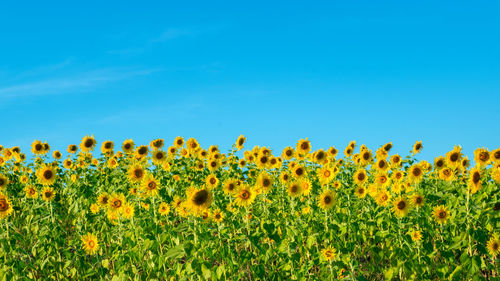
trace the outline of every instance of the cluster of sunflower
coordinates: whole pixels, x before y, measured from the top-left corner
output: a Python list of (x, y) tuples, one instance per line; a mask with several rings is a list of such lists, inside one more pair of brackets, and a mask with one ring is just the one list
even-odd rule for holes
[[(95, 158), (97, 142), (93, 136), (85, 136), (80, 143), (67, 146), (68, 156), (65, 160), (59, 150), (52, 151), (48, 143), (37, 140), (32, 143), (33, 160), (29, 163), (19, 147), (5, 148), (0, 145), (0, 217), (5, 223), (8, 236), (10, 224), (20, 227), (27, 214), (38, 215), (37, 208), (49, 210), (52, 223), (68, 221), (68, 229), (75, 229), (63, 244), (75, 243), (74, 231), (78, 232), (81, 247), (88, 256), (107, 256), (103, 271), (88, 276), (99, 277), (112, 272), (108, 263), (113, 255), (105, 250), (115, 241), (123, 242), (122, 229), (135, 233), (139, 224), (145, 232), (149, 223), (166, 231), (187, 223), (195, 234), (194, 241), (199, 244), (198, 235), (213, 230), (220, 240), (219, 247), (227, 247), (241, 232), (251, 239), (258, 235), (258, 242), (254, 247), (244, 244), (245, 251), (262, 251), (261, 244), (278, 253), (283, 250), (288, 259), (299, 259), (296, 263), (283, 259), (275, 260), (276, 267), (290, 272), (287, 278), (311, 277), (319, 272), (339, 278), (364, 276), (391, 279), (394, 274), (414, 279), (417, 266), (427, 265), (417, 270), (429, 279), (456, 276), (470, 276), (463, 272), (451, 270), (450, 260), (459, 259), (463, 267), (478, 275), (477, 262), (486, 277), (498, 275), (496, 258), (500, 252), (499, 222), (500, 148), (492, 151), (480, 147), (474, 153), (474, 167), (458, 145), (443, 156), (436, 157), (433, 164), (414, 158), (424, 148), (421, 141), (416, 142), (406, 158), (390, 153), (393, 143), (388, 143), (373, 151), (363, 144), (358, 148), (354, 140), (346, 146), (341, 157), (335, 147), (313, 151), (309, 139), (300, 139), (295, 146), (284, 148), (280, 155), (274, 155), (269, 147), (256, 146), (240, 154), (247, 139), (243, 136), (238, 137), (229, 153), (222, 153), (215, 144), (204, 150), (195, 138), (176, 137), (166, 149), (164, 139), (154, 139), (147, 145), (137, 145), (130, 139), (123, 142), (120, 150), (116, 150), (114, 141), (104, 141), (100, 147), (101, 156)], [(391, 263), (392, 255), (379, 254), (388, 249), (418, 260), (417, 264)], [(313, 255), (317, 261), (303, 272), (293, 269)], [(271, 258), (266, 256), (256, 260), (239, 260), (252, 267)], [(103, 229), (111, 230), (118, 227), (120, 236), (114, 238), (103, 233)], [(169, 265), (178, 267), (176, 274), (191, 269), (172, 260)], [(382, 263), (373, 261), (377, 256), (391, 266), (381, 273), (379, 269)], [(451, 258), (438, 269), (432, 265), (447, 255)], [(180, 238), (174, 231), (168, 236), (178, 244)], [(217, 276), (229, 270), (225, 267), (210, 275)], [(163, 255), (163, 247), (158, 240), (158, 255)], [(161, 239), (159, 231), (155, 226), (154, 239)], [(455, 241), (452, 247), (446, 244), (447, 239)], [(459, 227), (466, 227), (465, 232), (460, 234)], [(448, 226), (450, 219), (454, 219), (454, 226)], [(376, 248), (373, 253), (363, 247)], [(387, 232), (396, 232), (395, 236), (388, 236)], [(221, 233), (227, 235), (225, 245)], [(29, 201), (33, 208), (24, 207)], [(206, 224), (196, 224), (199, 219)], [(269, 268), (263, 274), (270, 274)]]

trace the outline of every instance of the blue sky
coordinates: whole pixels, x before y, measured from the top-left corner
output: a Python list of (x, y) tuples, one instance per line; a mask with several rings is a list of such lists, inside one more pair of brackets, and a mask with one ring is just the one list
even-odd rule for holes
[(0, 118), (3, 122), (0, 143), (5, 146), (19, 145), (26, 151), (34, 139), (46, 140), (55, 148), (64, 150), (69, 143), (78, 143), (86, 134), (94, 134), (99, 142), (109, 139), (120, 143), (128, 137), (143, 145), (154, 138), (163, 138), (170, 144), (176, 136), (196, 137), (205, 148), (214, 143), (227, 150), (241, 133), (248, 137), (247, 148), (257, 144), (269, 146), (276, 152), (308, 136), (314, 149), (334, 146), (343, 149), (352, 138), (374, 149), (389, 141), (393, 142), (395, 152), (405, 155), (416, 140), (423, 140), (424, 148), (421, 158), (431, 160), (459, 143), (470, 158), (475, 147), (497, 148), (500, 144), (500, 25), (498, 1), (327, 1), (323, 2), (217, 1), (159, 1), (155, 2), (99, 1), (72, 2), (64, 1), (24, 2), (10, 1), (0, 4)]

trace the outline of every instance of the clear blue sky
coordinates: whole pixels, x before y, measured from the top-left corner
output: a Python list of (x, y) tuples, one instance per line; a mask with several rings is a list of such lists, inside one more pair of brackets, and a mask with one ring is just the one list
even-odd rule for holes
[(65, 150), (68, 143), (78, 143), (86, 134), (94, 134), (99, 142), (109, 139), (119, 143), (129, 137), (142, 145), (159, 136), (171, 144), (175, 136), (196, 137), (205, 148), (214, 143), (226, 150), (241, 133), (248, 137), (248, 148), (256, 144), (269, 146), (276, 152), (304, 137), (309, 137), (314, 149), (336, 146), (342, 150), (352, 138), (374, 149), (389, 141), (393, 142), (395, 152), (405, 155), (416, 140), (423, 140), (424, 148), (421, 157), (430, 161), (459, 143), (470, 158), (475, 147), (497, 148), (500, 144), (500, 7), (499, 1), (329, 1), (322, 2), (218, 1), (86, 1), (77, 3), (72, 1), (4, 1), (0, 7), (0, 144), (7, 146), (20, 145), (26, 152), (34, 139), (46, 140), (55, 148)]

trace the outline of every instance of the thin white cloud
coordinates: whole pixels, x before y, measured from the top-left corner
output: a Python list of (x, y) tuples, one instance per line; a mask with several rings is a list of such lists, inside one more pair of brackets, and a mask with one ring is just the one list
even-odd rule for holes
[(151, 69), (141, 70), (122, 68), (106, 68), (78, 74), (66, 77), (51, 78), (39, 81), (22, 83), (15, 85), (0, 87), (0, 98), (7, 98), (33, 96), (61, 94), (79, 92), (83, 90), (87, 90), (104, 84), (137, 76), (149, 74), (159, 70)]

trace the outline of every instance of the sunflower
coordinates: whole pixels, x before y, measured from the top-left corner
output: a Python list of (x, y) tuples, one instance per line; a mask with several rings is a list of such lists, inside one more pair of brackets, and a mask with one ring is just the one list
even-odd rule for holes
[(150, 147), (153, 151), (156, 150), (161, 149), (164, 145), (164, 139), (154, 139), (156, 140), (152, 140), (149, 145)]
[(82, 140), (80, 144), (80, 149), (85, 153), (93, 151), (94, 148), (97, 143), (97, 142), (92, 134), (91, 136), (85, 136)]
[(425, 202), (425, 200), (424, 196), (418, 193), (416, 193), (412, 195), (411, 199), (411, 203), (418, 208), (419, 207), (423, 206)]
[(413, 151), (411, 151), (415, 154), (417, 154), (422, 150), (423, 146), (421, 141), (416, 141), (414, 145), (413, 146)]
[(127, 139), (129, 140), (125, 140), (122, 145), (122, 149), (124, 153), (129, 154), (133, 152), (134, 150), (135, 144), (133, 140), (131, 139)]
[(176, 137), (173, 143), (173, 144), (176, 148), (180, 148), (184, 146), (184, 139), (182, 137), (178, 136), (179, 137)]
[(127, 171), (129, 181), (133, 183), (138, 183), (142, 181), (146, 174), (146, 170), (140, 165), (138, 164), (134, 164), (128, 169), (128, 173)]
[(107, 207), (110, 197), (108, 193), (104, 192), (100, 194), (99, 194), (97, 202), (102, 207)]
[(375, 169), (376, 169), (380, 172), (386, 172), (389, 168), (389, 163), (384, 159), (380, 159), (376, 161), (375, 165)]
[(256, 160), (257, 167), (261, 169), (268, 168), (270, 164), (269, 162), (270, 158), (269, 155), (263, 153), (259, 153)]
[(390, 159), (390, 163), (391, 167), (396, 168), (400, 167), (402, 163), (402, 161), (401, 157), (397, 154), (393, 155), (392, 155)]
[(354, 173), (353, 178), (355, 183), (359, 185), (363, 185), (368, 179), (368, 176), (365, 169), (359, 169)]
[(302, 193), (302, 186), (300, 182), (294, 181), (295, 182), (290, 182), (287, 187), (287, 192), (290, 197), (296, 197), (301, 195)]
[(295, 153), (293, 148), (291, 147), (285, 147), (282, 152), (281, 157), (286, 160), (290, 160), (294, 157), (294, 153)]
[(256, 197), (256, 192), (249, 187), (250, 186), (242, 185), (234, 195), (236, 204), (241, 207), (247, 207), (251, 205), (254, 201)]
[(372, 152), (368, 149), (364, 150), (360, 153), (360, 163), (362, 166), (366, 166), (372, 163), (373, 159), (373, 157)]
[(483, 148), (479, 148), (474, 151), (474, 159), (476, 163), (479, 167), (483, 167), (488, 165), (490, 163), (491, 159), (490, 153), (487, 149)]
[(290, 178), (291, 178), (290, 174), (286, 171), (282, 171), (279, 175), (278, 177), (280, 182), (284, 184), (289, 182)]
[(480, 169), (476, 168), (475, 168), (471, 170), (469, 174), (470, 175), (468, 181), (471, 193), (475, 193), (480, 189), (481, 185), (481, 174)]
[(327, 157), (327, 153), (322, 149), (321, 149), (314, 152), (313, 157), (313, 162), (317, 163), (322, 165), (327, 163), (328, 161)]
[(498, 234), (494, 234), (487, 243), (487, 248), (488, 252), (491, 256), (496, 257), (500, 252), (500, 241), (499, 236)]
[(217, 187), (219, 183), (219, 179), (213, 174), (211, 174), (207, 176), (205, 180), (205, 184), (206, 184), (208, 188), (212, 189)]
[(212, 214), (212, 218), (215, 222), (219, 223), (223, 221), (224, 217), (224, 216), (223, 212), (219, 209), (215, 209), (217, 210), (214, 210)]
[(71, 168), (73, 165), (73, 161), (70, 159), (65, 159), (63, 162), (63, 167), (66, 169), (71, 169)]
[(411, 166), (408, 173), (409, 177), (408, 178), (411, 183), (415, 183), (415, 184), (419, 183), (422, 179), (424, 174), (424, 172), (422, 168), (419, 164), (415, 164)]
[(92, 203), (90, 207), (90, 212), (91, 210), (92, 214), (97, 214), (100, 210), (100, 208), (98, 204), (94, 203)]
[(302, 194), (306, 196), (310, 194), (312, 190), (312, 186), (311, 182), (307, 179), (302, 179), (298, 181), (302, 188)]
[(422, 238), (422, 235), (420, 230), (416, 229), (415, 229), (410, 232), (410, 236), (412, 240), (412, 241), (416, 242), (420, 242)]
[(12, 204), (8, 197), (4, 194), (0, 192), (0, 219), (2, 219), (8, 217), (13, 211)]
[(331, 261), (337, 258), (337, 253), (336, 249), (331, 247), (328, 247), (321, 250), (321, 253), (323, 257), (326, 261)]
[(302, 154), (304, 155), (309, 153), (311, 149), (310, 141), (309, 141), (307, 137), (306, 139), (300, 139), (297, 143), (296, 149), (297, 153)]
[(344, 151), (344, 155), (347, 157), (348, 157), (352, 156), (353, 152), (353, 148), (349, 146), (347, 146)]
[(111, 212), (116, 213), (120, 213), (122, 210), (126, 202), (125, 195), (121, 193), (115, 193), (111, 195), (108, 201), (108, 210)]
[(399, 196), (393, 201), (393, 207), (392, 209), (396, 216), (400, 217), (404, 217), (405, 216), (409, 213), (411, 206), (411, 204), (406, 198)]
[(60, 151), (57, 150), (53, 152), (53, 158), (58, 160), (59, 159), (63, 156), (62, 155)]
[(116, 158), (114, 157), (110, 157), (112, 158), (108, 159), (107, 164), (108, 168), (113, 169), (117, 167), (118, 166), (118, 162)]
[(92, 255), (96, 254), (99, 248), (99, 244), (97, 238), (94, 234), (88, 233), (81, 238), (83, 245), (83, 249), (85, 250), (87, 254)]
[(377, 186), (378, 187), (384, 187), (388, 186), (390, 182), (389, 179), (388, 175), (385, 173), (382, 172), (375, 175), (375, 183)]
[(269, 192), (273, 185), (273, 180), (271, 176), (266, 172), (261, 172), (257, 178), (256, 183), (256, 189), (264, 192), (265, 193)]
[(236, 146), (237, 150), (241, 150), (242, 149), (244, 144), (246, 140), (246, 139), (247, 138), (242, 135), (240, 135), (237, 140), (236, 142)]
[(461, 163), (462, 155), (460, 146), (455, 146), (454, 149), (446, 154), (446, 164), (451, 168), (457, 168)]
[(356, 196), (356, 197), (360, 198), (364, 198), (366, 196), (367, 192), (367, 190), (365, 186), (363, 185), (359, 185), (361, 186), (356, 187), (354, 191), (354, 192)]
[(333, 158), (335, 158), (337, 156), (338, 152), (338, 150), (334, 147), (333, 146), (331, 147), (327, 150), (328, 155)]
[(500, 167), (498, 168), (496, 168), (492, 169), (491, 174), (491, 176), (494, 182), (497, 182), (495, 183), (500, 184)]
[(142, 145), (138, 147), (137, 147), (135, 151), (135, 155), (136, 159), (140, 159), (145, 158), (148, 154), (149, 150), (147, 146), (143, 145)]
[(207, 167), (209, 171), (214, 172), (220, 167), (220, 162), (216, 159), (209, 159), (207, 163)]
[(448, 210), (447, 207), (443, 206), (444, 205), (440, 205), (433, 208), (433, 214), (436, 221), (440, 224), (444, 224), (449, 219), (450, 215)]
[(163, 216), (167, 216), (170, 212), (170, 208), (169, 204), (168, 204), (165, 202), (161, 202), (158, 209), (159, 214)]
[(36, 173), (38, 181), (40, 184), (48, 186), (48, 185), (52, 185), (55, 183), (56, 179), (56, 168), (50, 165), (45, 164), (40, 168), (38, 169)]
[(141, 183), (141, 189), (145, 197), (152, 196), (156, 196), (158, 193), (160, 187), (158, 182), (152, 174), (147, 174), (143, 179)]
[(452, 181), (454, 178), (454, 173), (450, 168), (446, 167), (440, 170), (439, 171), (439, 178), (443, 180), (450, 181)]
[(391, 198), (390, 193), (384, 188), (377, 191), (375, 195), (375, 200), (378, 206), (386, 206), (389, 202)]
[(31, 148), (31, 152), (36, 155), (39, 155), (44, 154), (44, 146), (42, 142), (38, 140), (36, 140), (32, 143)]
[(33, 186), (27, 186), (24, 188), (25, 194), (25, 195), (27, 198), (34, 199), (38, 197), (38, 194), (36, 188)]
[(490, 157), (491, 155), (491, 160), (495, 162), (496, 163), (500, 163), (500, 148), (499, 148), (497, 149), (496, 149), (492, 151), (491, 152)]
[(199, 144), (197, 140), (194, 138), (189, 138), (186, 142), (186, 146), (189, 151), (191, 152), (195, 151), (199, 148)]
[(8, 184), (9, 184), (9, 180), (5, 175), (1, 174), (0, 175), (0, 190), (5, 190)]
[(305, 177), (307, 173), (305, 167), (304, 167), (301, 165), (296, 165), (292, 170), (292, 175), (295, 177), (300, 179), (301, 178)]
[(188, 205), (191, 210), (195, 213), (199, 213), (202, 211), (207, 210), (210, 205), (213, 199), (212, 194), (208, 189), (189, 188), (187, 191)]
[(51, 187), (46, 186), (42, 191), (41, 194), (42, 194), (42, 198), (43, 200), (48, 202), (52, 201), (55, 197), (56, 193)]
[(153, 151), (152, 156), (153, 163), (157, 165), (161, 165), (162, 163), (166, 161), (167, 155), (163, 150), (158, 149)]
[(122, 209), (121, 213), (122, 213), (123, 218), (127, 219), (131, 219), (134, 215), (135, 214), (135, 210), (133, 205), (127, 202), (125, 202)]
[(78, 150), (78, 149), (77, 145), (73, 144), (69, 144), (71, 145), (68, 145), (67, 150), (68, 153), (72, 154), (77, 152)]
[(326, 210), (331, 209), (335, 203), (336, 199), (335, 193), (333, 191), (329, 190), (324, 190), (322, 194), (319, 195), (317, 200), (318, 202), (318, 206), (323, 209)]

